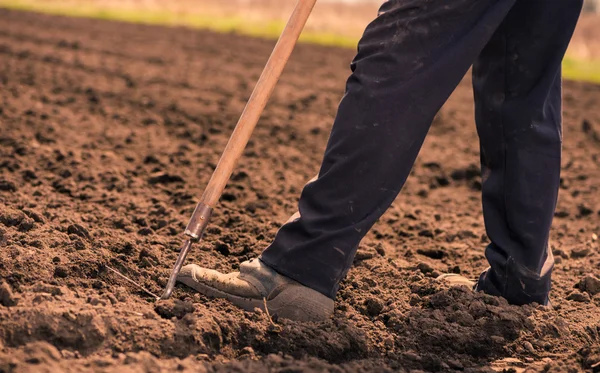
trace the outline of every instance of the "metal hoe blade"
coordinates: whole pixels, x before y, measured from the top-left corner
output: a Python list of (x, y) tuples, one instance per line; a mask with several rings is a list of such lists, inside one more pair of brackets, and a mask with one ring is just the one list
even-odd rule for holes
[(160, 299), (164, 300), (168, 299), (171, 295), (174, 289), (176, 283), (177, 277), (181, 269), (187, 255), (191, 249), (192, 243), (190, 240), (185, 240), (182, 246), (178, 257), (176, 261), (173, 269), (165, 289)]
[(174, 289), (177, 279), (177, 277), (190, 250), (193, 242), (198, 242), (202, 237), (212, 214), (212, 208), (204, 203), (198, 203), (184, 233), (188, 238), (183, 244), (165, 289), (160, 299), (165, 300), (170, 297)]

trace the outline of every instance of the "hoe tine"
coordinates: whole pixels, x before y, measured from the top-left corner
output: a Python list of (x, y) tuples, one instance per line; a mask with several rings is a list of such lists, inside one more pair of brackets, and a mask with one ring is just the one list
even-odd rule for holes
[(160, 299), (164, 300), (168, 299), (171, 295), (174, 289), (176, 283), (177, 277), (181, 269), (187, 255), (191, 249), (192, 243), (190, 240), (185, 240), (183, 244), (167, 284), (165, 289)]
[(165, 289), (160, 299), (165, 300), (171, 296), (177, 281), (177, 277), (190, 250), (193, 242), (198, 242), (202, 237), (211, 217), (213, 208), (201, 202), (197, 205), (187, 226), (184, 235), (189, 238), (185, 240), (180, 250), (179, 256), (176, 261)]

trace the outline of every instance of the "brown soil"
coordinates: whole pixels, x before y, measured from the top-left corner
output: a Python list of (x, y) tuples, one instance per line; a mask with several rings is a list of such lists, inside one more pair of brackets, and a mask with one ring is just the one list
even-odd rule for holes
[[(600, 233), (600, 86), (565, 82), (564, 172), (560, 198), (551, 243), (557, 259), (552, 311), (538, 306), (510, 307), (504, 300), (460, 289), (445, 289), (430, 279), (446, 270), (474, 277), (487, 265), (482, 251), (487, 242), (480, 207), (477, 140), (468, 78), (463, 82), (437, 118), (404, 191), (363, 242), (347, 279), (342, 283), (333, 319), (320, 324), (302, 324), (281, 320), (273, 328), (265, 314), (244, 312), (221, 300), (211, 300), (178, 286), (172, 301), (158, 303), (106, 269), (110, 265), (160, 294), (177, 254), (181, 234), (274, 43), (270, 41), (197, 31), (53, 17), (0, 10), (0, 372), (113, 371), (318, 371), (481, 371), (496, 369), (569, 371), (600, 369), (600, 254), (596, 234)], [(347, 74), (352, 51), (299, 45), (219, 205), (204, 241), (194, 249), (188, 260), (227, 272), (260, 252), (291, 213), (303, 184), (316, 173)]]

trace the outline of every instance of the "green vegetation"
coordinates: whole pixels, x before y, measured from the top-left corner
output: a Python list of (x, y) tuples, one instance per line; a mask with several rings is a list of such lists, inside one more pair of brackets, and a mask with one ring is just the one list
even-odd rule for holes
[[(0, 7), (11, 9), (38, 12), (49, 14), (68, 16), (120, 21), (143, 24), (173, 26), (185, 26), (193, 28), (204, 29), (226, 33), (235, 33), (263, 38), (276, 39), (284, 28), (285, 22), (276, 20), (264, 21), (249, 21), (240, 17), (232, 16), (215, 17), (210, 15), (188, 14), (182, 14), (170, 12), (149, 10), (117, 9), (105, 8), (89, 4), (83, 4), (76, 6), (72, 4), (52, 1), (20, 0), (0, 0)], [(330, 33), (304, 32), (299, 39), (303, 42), (331, 46), (350, 47), (355, 48), (357, 40), (353, 38)]]
[(566, 78), (574, 80), (587, 81), (598, 83), (600, 83), (600, 61), (581, 60), (577, 60), (572, 58), (567, 57), (563, 62), (563, 74)]
[[(83, 4), (75, 7), (73, 4), (51, 1), (21, 0), (0, 0), (0, 7), (59, 15), (121, 21), (135, 23), (171, 26), (185, 26), (195, 28), (212, 30), (217, 32), (234, 33), (274, 39), (278, 37), (285, 25), (284, 21), (249, 21), (240, 17), (230, 16), (218, 17), (195, 14), (181, 14), (170, 12), (146, 10), (118, 9), (103, 8), (89, 4)], [(590, 81), (600, 83), (600, 61), (589, 61), (566, 58), (563, 65), (563, 73), (566, 78), (576, 80)], [(329, 33), (322, 33), (305, 31), (299, 39), (303, 42), (331, 46), (355, 48), (357, 43), (355, 38)]]

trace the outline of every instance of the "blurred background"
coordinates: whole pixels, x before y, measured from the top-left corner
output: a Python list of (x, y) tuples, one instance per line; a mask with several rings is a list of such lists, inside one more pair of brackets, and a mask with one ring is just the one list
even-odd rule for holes
[[(0, 0), (0, 7), (39, 11), (48, 13), (118, 20), (133, 22), (202, 28), (210, 29), (221, 32), (234, 32), (261, 37), (276, 38), (283, 28), (296, 0)], [(319, 0), (300, 40), (308, 42), (334, 46), (355, 48), (357, 41), (365, 27), (376, 15), (382, 0)], [(585, 0), (585, 9), (564, 63), (565, 76), (572, 79), (600, 82), (600, 0)]]

